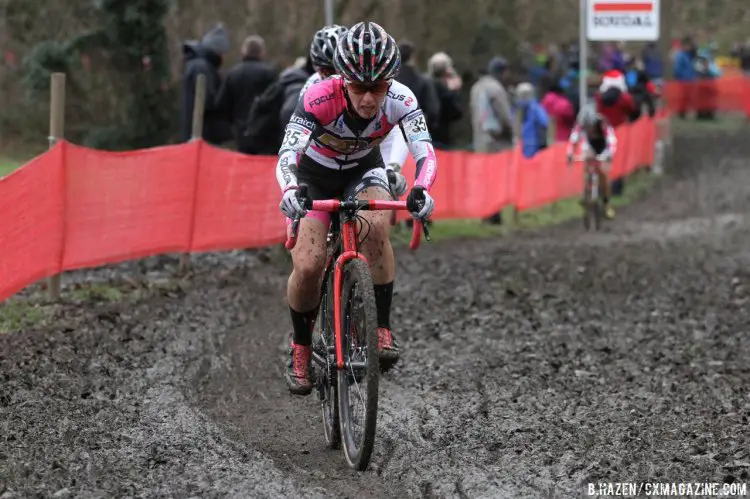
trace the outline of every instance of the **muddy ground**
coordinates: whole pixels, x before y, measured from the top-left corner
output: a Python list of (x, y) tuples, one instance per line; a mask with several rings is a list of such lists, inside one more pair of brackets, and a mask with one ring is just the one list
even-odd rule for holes
[[(314, 398), (291, 398), (282, 379), (281, 347), (290, 325), (283, 292), (290, 263), (279, 258), (267, 263), (245, 253), (198, 258), (194, 278), (180, 286), (166, 284), (137, 299), (59, 306), (54, 325), (0, 335), (0, 497), (578, 497), (590, 481), (750, 481), (750, 269), (750, 134), (748, 128), (738, 131), (694, 132), (675, 141), (675, 170), (640, 203), (621, 211), (603, 234), (585, 234), (578, 223), (491, 240), (424, 245), (416, 255), (399, 249), (393, 323), (405, 346), (402, 362), (382, 382), (376, 451), (369, 472), (349, 472), (340, 453), (325, 450), (319, 411)], [(113, 269), (82, 272), (78, 276), (120, 280), (119, 271), (134, 269), (132, 263)]]

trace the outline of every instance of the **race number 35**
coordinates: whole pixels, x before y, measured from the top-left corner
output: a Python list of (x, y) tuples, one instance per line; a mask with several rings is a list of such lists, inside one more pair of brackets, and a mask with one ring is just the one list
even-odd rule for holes
[(302, 132), (298, 130), (290, 129), (286, 130), (283, 142), (283, 145), (291, 147), (295, 146), (299, 143)]

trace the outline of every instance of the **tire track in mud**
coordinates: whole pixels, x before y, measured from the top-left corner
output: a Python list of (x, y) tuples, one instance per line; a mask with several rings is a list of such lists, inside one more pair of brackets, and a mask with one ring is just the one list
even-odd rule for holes
[(399, 250), (393, 321), (405, 347), (401, 364), (382, 381), (378, 433), (371, 469), (361, 474), (347, 470), (341, 452), (325, 450), (319, 410), (314, 398), (293, 398), (285, 391), (280, 350), (290, 326), (284, 295), (289, 263), (201, 268), (188, 288), (161, 292), (151, 300), (130, 304), (64, 307), (55, 328), (0, 336), (0, 496), (21, 497), (37, 493), (67, 497), (135, 496), (374, 497), (576, 497), (588, 481), (748, 481), (748, 419), (750, 415), (750, 321), (746, 318), (750, 296), (750, 226), (747, 222), (750, 144), (746, 130), (734, 136), (705, 136), (676, 141), (676, 164), (686, 166), (642, 202), (623, 210), (603, 234), (585, 234), (578, 223), (502, 239), (425, 245), (415, 254)]
[[(372, 490), (378, 476), (390, 489), (376, 490), (375, 497), (394, 496), (476, 497), (480, 496), (535, 497), (541, 493), (568, 497), (581, 491), (587, 480), (645, 477), (650, 473), (687, 473), (688, 466), (667, 464), (661, 471), (648, 468), (658, 450), (643, 444), (645, 433), (653, 441), (669, 424), (650, 425), (652, 403), (663, 409), (687, 376), (696, 376), (673, 366), (663, 373), (641, 365), (658, 359), (671, 364), (674, 353), (695, 348), (695, 338), (681, 333), (673, 322), (678, 315), (695, 329), (700, 326), (702, 313), (721, 303), (700, 304), (700, 285), (682, 295), (688, 282), (719, 286), (714, 274), (732, 249), (731, 237), (747, 240), (747, 231), (727, 235), (727, 230), (744, 226), (744, 214), (705, 218), (701, 205), (684, 205), (687, 192), (695, 199), (714, 198), (728, 186), (743, 184), (749, 177), (734, 158), (706, 175), (688, 175), (688, 180), (662, 192), (661, 198), (626, 211), (608, 234), (585, 234), (572, 226), (504, 241), (451, 243), (415, 254), (400, 253), (394, 321), (406, 335), (408, 348), (402, 366), (384, 378), (378, 439), (372, 472), (348, 477), (345, 487), (328, 482), (329, 490), (348, 494)], [(320, 419), (313, 401), (298, 401), (282, 394), (262, 404), (262, 429), (257, 428), (258, 415), (244, 415), (240, 431), (303, 480), (326, 486), (331, 471), (342, 473), (341, 455), (323, 450)], [(739, 401), (734, 416), (741, 425), (750, 406), (723, 385), (700, 395), (702, 400), (723, 407), (717, 399), (730, 393)], [(283, 337), (287, 328), (283, 305), (267, 312), (275, 338)], [(246, 365), (252, 357), (250, 340), (241, 340), (230, 348)], [(741, 387), (748, 375), (732, 358), (731, 369), (739, 369), (726, 385)], [(213, 416), (237, 423), (236, 407), (226, 404)], [(681, 455), (688, 450), (673, 438), (662, 455)], [(722, 348), (722, 338), (703, 339), (707, 351)], [(669, 341), (661, 341), (654, 325), (663, 320)], [(724, 455), (739, 459), (747, 455), (737, 444)], [(735, 318), (746, 297), (740, 295), (730, 309)], [(283, 391), (279, 365), (271, 382)], [(279, 425), (277, 413), (287, 413), (294, 421)], [(711, 310), (708, 322), (716, 327), (718, 312)], [(682, 290), (673, 296), (662, 280)], [(708, 360), (713, 369), (724, 366), (724, 360)], [(631, 463), (613, 456), (630, 451)], [(710, 240), (694, 246), (693, 240), (710, 234)], [(747, 343), (737, 339), (736, 348), (748, 352)], [(680, 214), (691, 216), (693, 220), (669, 219)], [(737, 267), (726, 267), (723, 272), (742, 273)], [(677, 213), (662, 208), (682, 204)], [(742, 199), (731, 199), (727, 206), (741, 204)], [(249, 396), (244, 406), (256, 404)], [(721, 481), (724, 476), (704, 476)]]

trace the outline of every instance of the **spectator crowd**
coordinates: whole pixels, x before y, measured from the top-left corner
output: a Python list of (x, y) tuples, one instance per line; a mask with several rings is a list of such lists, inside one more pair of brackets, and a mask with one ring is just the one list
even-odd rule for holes
[[(470, 89), (466, 89), (450, 55), (443, 52), (434, 53), (426, 62), (426, 72), (421, 71), (414, 42), (403, 40), (398, 43), (402, 57), (402, 69), (396, 79), (413, 91), (425, 114), (436, 148), (449, 149), (460, 147), (454, 129), (459, 120), (470, 119), (472, 136), (470, 149), (479, 153), (499, 152), (520, 144), (523, 155), (529, 159), (555, 141), (567, 141), (581, 106), (579, 79), (585, 78), (590, 100), (613, 127), (639, 118), (644, 112), (653, 117), (667, 67), (654, 43), (648, 43), (636, 52), (628, 51), (625, 43), (605, 43), (597, 46), (582, 72), (579, 46), (575, 43), (559, 46), (534, 47), (522, 43), (512, 61), (500, 56), (491, 58)], [(222, 60), (230, 51), (230, 37), (225, 28), (219, 24), (197, 41), (186, 41), (183, 46), (184, 61), (181, 108), (181, 140), (189, 140), (190, 136), (196, 76), (202, 72), (207, 76), (206, 104), (204, 118), (204, 139), (214, 145), (233, 141), (238, 151), (248, 154), (273, 155), (277, 153), (285, 126), (307, 78), (316, 71), (310, 56), (298, 58), (294, 64), (278, 73), (266, 58), (264, 39), (256, 35), (248, 36), (241, 48), (241, 61), (221, 75)], [(699, 49), (691, 37), (684, 37), (670, 54), (673, 79), (685, 81), (718, 77), (721, 73), (714, 61), (716, 47), (711, 44)], [(750, 42), (736, 45), (735, 52), (745, 72), (750, 74)], [(698, 117), (711, 118), (710, 112)]]

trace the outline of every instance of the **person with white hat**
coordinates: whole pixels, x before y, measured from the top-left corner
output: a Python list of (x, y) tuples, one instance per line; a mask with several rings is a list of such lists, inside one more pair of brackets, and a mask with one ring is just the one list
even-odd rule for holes
[(624, 74), (618, 70), (612, 70), (604, 73), (599, 90), (595, 96), (597, 111), (605, 117), (611, 126), (616, 128), (620, 125), (629, 121), (631, 115), (635, 114), (636, 109), (634, 100), (628, 91)]

